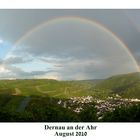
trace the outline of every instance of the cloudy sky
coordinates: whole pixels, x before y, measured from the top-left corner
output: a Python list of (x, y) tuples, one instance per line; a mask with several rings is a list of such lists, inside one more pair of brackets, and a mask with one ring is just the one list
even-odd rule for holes
[(93, 79), (106, 78), (113, 75), (139, 71), (140, 61), (140, 10), (0, 10), (0, 79), (11, 78), (48, 78), (62, 80), (70, 80)]

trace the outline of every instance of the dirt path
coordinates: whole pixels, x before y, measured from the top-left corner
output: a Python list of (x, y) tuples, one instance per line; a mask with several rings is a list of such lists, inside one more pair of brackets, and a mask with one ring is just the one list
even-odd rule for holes
[(50, 93), (56, 92), (56, 90), (50, 91), (44, 91), (39, 88), (43, 85), (39, 86), (37, 86), (35, 87), (38, 92), (43, 93), (45, 94)]
[(30, 96), (26, 97), (21, 101), (21, 102), (18, 108), (17, 109), (18, 112), (23, 112), (28, 104), (30, 102), (31, 98)]
[(20, 95), (21, 94), (21, 90), (19, 88), (15, 88), (15, 93), (12, 94), (15, 95)]
[[(70, 91), (70, 88), (69, 87), (65, 87), (63, 90), (63, 92), (55, 95), (51, 97), (56, 97), (64, 94), (66, 96), (70, 97), (70, 93), (75, 93), (79, 92), (83, 90), (89, 89), (90, 88), (79, 89), (74, 91)], [(35, 87), (37, 91), (41, 93), (46, 94), (57, 92), (56, 90), (50, 91), (44, 91), (39, 88), (43, 86), (41, 85), (39, 86), (37, 86)]]

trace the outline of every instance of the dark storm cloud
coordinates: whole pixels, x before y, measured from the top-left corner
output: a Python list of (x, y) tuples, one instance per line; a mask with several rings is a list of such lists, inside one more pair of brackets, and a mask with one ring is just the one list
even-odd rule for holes
[[(10, 41), (14, 44), (22, 35), (32, 28), (49, 19), (50, 19), (61, 16), (79, 16), (91, 19), (97, 21), (118, 35), (128, 46), (128, 47), (132, 49), (134, 53), (138, 51), (139, 51), (139, 47), (140, 41), (139, 37), (140, 35), (140, 31), (137, 29), (138, 27), (140, 30), (139, 18), (140, 20), (140, 15), (139, 10), (0, 10), (0, 20), (1, 18), (0, 27), (1, 37)], [(138, 23), (135, 25), (133, 23)], [(136, 26), (137, 24), (137, 28), (136, 27)]]
[(1, 18), (0, 27), (1, 37), (10, 41), (14, 43), (17, 40), (25, 33), (32, 28), (49, 19), (50, 19), (61, 16), (79, 16), (91, 19), (97, 21), (102, 24), (109, 29), (116, 33), (130, 48), (134, 50), (134, 52), (138, 50), (139, 40), (140, 33), (133, 24), (132, 22), (138, 22), (137, 27), (139, 28), (140, 24), (138, 23), (140, 18), (139, 10), (0, 10), (0, 20)]

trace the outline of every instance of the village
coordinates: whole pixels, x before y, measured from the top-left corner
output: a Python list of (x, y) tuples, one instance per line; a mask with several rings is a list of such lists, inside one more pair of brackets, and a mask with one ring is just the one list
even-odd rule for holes
[(116, 94), (116, 95), (112, 97), (113, 96), (108, 96), (107, 99), (99, 99), (95, 98), (92, 96), (73, 97), (70, 98), (70, 99), (63, 101), (64, 100), (60, 100), (59, 99), (58, 104), (64, 107), (65, 108), (70, 109), (77, 113), (79, 113), (88, 107), (92, 106), (96, 106), (95, 107), (97, 111), (97, 114), (98, 120), (102, 119), (103, 116), (105, 112), (112, 111), (113, 111), (117, 108), (124, 106), (130, 106), (134, 104), (140, 103), (140, 100), (136, 98), (137, 99), (132, 99), (122, 98), (120, 95)]

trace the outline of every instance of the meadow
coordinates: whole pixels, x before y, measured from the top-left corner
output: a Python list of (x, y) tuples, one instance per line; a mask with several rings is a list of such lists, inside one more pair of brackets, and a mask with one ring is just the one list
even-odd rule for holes
[[(94, 80), (64, 81), (60, 81), (49, 79), (26, 79), (4, 80), (0, 80), (0, 121), (50, 121), (64, 121), (62, 122), (71, 121), (85, 121), (86, 117), (82, 118), (84, 113), (85, 117), (88, 113), (93, 114), (89, 120), (94, 121), (99, 121), (96, 115), (97, 111), (94, 107), (95, 105), (96, 107), (95, 100), (93, 100), (88, 103), (79, 103), (87, 100), (86, 97), (96, 99), (97, 103), (99, 101), (103, 103), (99, 106), (104, 106), (103, 104), (109, 103), (108, 104), (112, 105), (112, 101), (108, 101), (108, 98), (113, 98), (115, 102), (118, 102), (115, 95), (119, 96), (119, 100), (126, 99), (140, 99), (140, 73), (131, 73), (127, 74), (119, 75), (102, 80)], [(82, 111), (77, 114), (73, 110), (81, 106), (83, 107)], [(64, 107), (67, 102), (68, 107)], [(110, 120), (107, 117), (106, 120)], [(138, 110), (139, 112), (139, 107)]]

